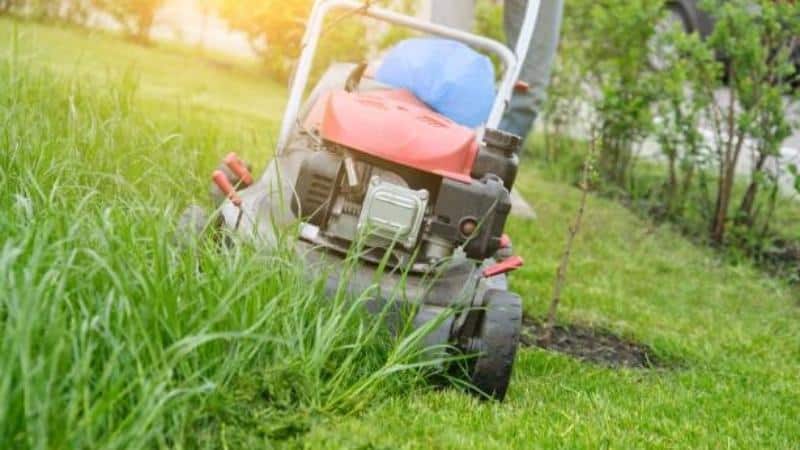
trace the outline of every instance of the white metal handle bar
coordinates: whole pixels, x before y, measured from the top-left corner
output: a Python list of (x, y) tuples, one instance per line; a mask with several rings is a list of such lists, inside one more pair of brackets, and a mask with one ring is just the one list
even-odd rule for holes
[(353, 0), (322, 0), (315, 3), (302, 42), (302, 50), (298, 61), (295, 75), (291, 83), (288, 101), (277, 144), (277, 153), (281, 154), (285, 151), (292, 131), (296, 124), (318, 44), (322, 33), (325, 17), (335, 9), (348, 10), (367, 17), (438, 36), (459, 41), (476, 49), (481, 50), (497, 55), (503, 63), (504, 71), (491, 112), (486, 124), (486, 128), (497, 128), (506, 110), (522, 67), (522, 62), (526, 57), (537, 21), (541, 0), (529, 0), (525, 16), (516, 47), (513, 53), (508, 47), (497, 41), (470, 33), (436, 24), (413, 17), (376, 7)]

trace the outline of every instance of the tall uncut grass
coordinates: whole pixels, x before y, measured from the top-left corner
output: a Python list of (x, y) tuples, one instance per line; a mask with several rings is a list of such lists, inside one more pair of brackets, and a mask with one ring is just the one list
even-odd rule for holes
[(420, 387), (428, 363), (420, 363), (419, 331), (389, 337), (379, 318), (366, 315), (360, 301), (322, 298), (320, 282), (313, 282), (285, 245), (272, 250), (244, 247), (224, 252), (208, 241), (182, 251), (173, 246), (175, 219), (194, 194), (200, 198), (207, 189), (207, 172), (239, 137), (185, 111), (155, 122), (137, 100), (135, 78), (129, 75), (113, 82), (78, 81), (32, 70), (12, 58), (0, 60), (0, 448), (64, 448), (241, 447), (300, 434), (315, 420), (334, 414), (352, 414), (389, 395)]

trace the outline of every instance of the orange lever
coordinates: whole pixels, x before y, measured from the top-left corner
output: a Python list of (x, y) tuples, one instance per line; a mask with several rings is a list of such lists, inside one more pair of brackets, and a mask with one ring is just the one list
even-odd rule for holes
[(224, 161), (227, 166), (241, 181), (245, 186), (250, 186), (253, 182), (253, 178), (251, 174), (243, 162), (236, 153), (232, 152), (225, 157)]
[(483, 272), (483, 276), (487, 278), (493, 277), (499, 275), (521, 268), (524, 264), (524, 260), (518, 256), (512, 256), (487, 268)]
[(216, 185), (236, 207), (241, 207), (242, 203), (242, 200), (229, 180), (225, 173), (219, 170), (215, 170), (212, 175), (212, 180)]
[(530, 86), (527, 82), (520, 80), (519, 80), (515, 83), (514, 87), (514, 91), (518, 93), (528, 93), (530, 90)]

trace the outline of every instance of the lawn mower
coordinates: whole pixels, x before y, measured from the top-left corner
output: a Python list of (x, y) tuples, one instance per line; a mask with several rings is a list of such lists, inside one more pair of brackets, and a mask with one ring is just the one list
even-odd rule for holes
[[(403, 301), (415, 304), (414, 324), (419, 327), (433, 320), (442, 321), (429, 333), (425, 344), (444, 346), (472, 356), (467, 381), (487, 397), (503, 400), (508, 387), (521, 331), (522, 309), (520, 298), (508, 290), (507, 273), (522, 266), (522, 258), (513, 255), (504, 227), (511, 208), (510, 193), (516, 176), (522, 139), (497, 129), (518, 80), (521, 62), (532, 38), (540, 1), (531, 0), (515, 53), (499, 42), (356, 1), (344, 0), (320, 0), (315, 3), (308, 23), (279, 136), (276, 155), (259, 181), (235, 154), (228, 155), (213, 176), (214, 188), (221, 196), (218, 226), (267, 246), (274, 243), (276, 226), (300, 226), (297, 251), (308, 265), (323, 264), (330, 275), (326, 285), (332, 294), (340, 283), (342, 261), (358, 241), (362, 247), (356, 271), (345, 279), (349, 291), (357, 296), (373, 287), (377, 271), (382, 271), (374, 301)], [(472, 49), (496, 55), (504, 66), (488, 118), (483, 125), (473, 129), (459, 124), (438, 113), (411, 93), (369, 78), (367, 64), (333, 64), (304, 101), (313, 59), (327, 17), (333, 10), (360, 15), (466, 45)], [(182, 222), (206, 224), (205, 216), (196, 209), (189, 209)]]

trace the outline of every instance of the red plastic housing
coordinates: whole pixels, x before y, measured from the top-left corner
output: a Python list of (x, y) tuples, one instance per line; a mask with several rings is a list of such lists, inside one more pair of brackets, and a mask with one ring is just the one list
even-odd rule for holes
[(317, 125), (323, 139), (369, 155), (422, 171), (467, 183), (472, 181), (470, 174), (478, 149), (475, 131), (455, 123), (426, 107), (407, 91), (399, 90), (387, 90), (361, 93), (334, 92), (323, 98), (309, 117), (310, 126)]

